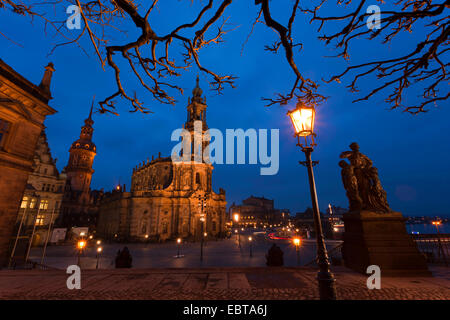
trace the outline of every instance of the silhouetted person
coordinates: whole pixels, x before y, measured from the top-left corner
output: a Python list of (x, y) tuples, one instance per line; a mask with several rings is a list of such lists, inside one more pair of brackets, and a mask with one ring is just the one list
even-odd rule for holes
[(278, 246), (274, 243), (266, 255), (266, 261), (267, 259), (266, 265), (269, 266), (284, 266), (283, 255), (284, 254), (280, 247)]
[(132, 266), (132, 258), (130, 253), (127, 247), (124, 247), (122, 251), (119, 250), (116, 257), (115, 262), (115, 267), (118, 268), (131, 268)]

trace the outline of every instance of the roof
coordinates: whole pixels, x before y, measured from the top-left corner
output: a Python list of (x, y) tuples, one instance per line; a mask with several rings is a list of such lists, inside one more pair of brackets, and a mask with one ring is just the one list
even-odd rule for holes
[(51, 99), (51, 95), (47, 93), (36, 85), (31, 82), (18, 73), (1, 59), (0, 60), (0, 75), (4, 77), (26, 91), (33, 96), (37, 98), (46, 104)]

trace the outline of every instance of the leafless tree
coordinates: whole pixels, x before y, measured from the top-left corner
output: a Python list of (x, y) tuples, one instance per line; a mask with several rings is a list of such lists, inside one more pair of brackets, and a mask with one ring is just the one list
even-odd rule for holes
[[(114, 70), (117, 90), (99, 103), (100, 112), (111, 112), (116, 114), (115, 99), (120, 97), (130, 101), (133, 111), (150, 112), (138, 98), (136, 93), (131, 94), (123, 86), (118, 59), (124, 60), (143, 87), (148, 90), (157, 101), (168, 104), (175, 104), (174, 91), (183, 92), (182, 88), (175, 84), (174, 79), (193, 65), (209, 77), (212, 89), (220, 93), (226, 85), (234, 87), (236, 77), (230, 74), (220, 75), (201, 63), (200, 50), (206, 46), (219, 44), (224, 41), (223, 36), (231, 29), (227, 29), (229, 17), (224, 15), (233, 0), (199, 0), (200, 6), (194, 19), (181, 24), (166, 33), (159, 32), (152, 19), (158, 0), (136, 2), (135, 0), (55, 0), (47, 2), (43, 0), (25, 4), (20, 0), (0, 0), (0, 7), (31, 18), (37, 17), (44, 20), (46, 26), (51, 26), (65, 41), (55, 46), (52, 51), (61, 45), (74, 44), (85, 50), (80, 42), (84, 37), (90, 42), (102, 67), (108, 66)], [(336, 5), (346, 7), (349, 13), (337, 17), (320, 16), (319, 11), (328, 1), (322, 0), (309, 8), (302, 5), (307, 1), (293, 0), (286, 9), (290, 18), (284, 23), (272, 16), (271, 5), (286, 5), (267, 0), (254, 0), (258, 13), (252, 28), (259, 22), (276, 32), (277, 40), (271, 45), (266, 45), (265, 50), (276, 54), (282, 47), (285, 59), (296, 77), (288, 93), (279, 93), (273, 98), (264, 98), (268, 105), (285, 105), (292, 99), (299, 99), (308, 103), (321, 103), (324, 99), (316, 82), (304, 76), (295, 62), (295, 50), (302, 49), (302, 44), (294, 41), (294, 23), (298, 13), (312, 14), (311, 23), (320, 22), (319, 33), (324, 25), (338, 21), (345, 21), (345, 26), (335, 34), (319, 36), (328, 44), (336, 41), (337, 48), (343, 50), (336, 56), (348, 59), (350, 45), (357, 37), (366, 36), (370, 39), (383, 37), (382, 43), (388, 43), (405, 31), (410, 31), (422, 21), (428, 21), (424, 28), (428, 28), (425, 39), (419, 39), (416, 48), (409, 54), (392, 59), (373, 61), (349, 67), (340, 74), (332, 77), (329, 81), (336, 81), (353, 72), (357, 73), (348, 87), (353, 91), (359, 91), (356, 86), (359, 79), (376, 72), (379, 79), (386, 80), (383, 84), (375, 86), (371, 92), (355, 101), (366, 100), (385, 88), (394, 87), (394, 92), (385, 98), (392, 108), (402, 107), (402, 95), (411, 84), (427, 80), (429, 84), (424, 90), (422, 104), (415, 106), (406, 106), (404, 110), (414, 113), (423, 112), (428, 104), (446, 100), (449, 94), (439, 92), (440, 85), (448, 81), (447, 70), (448, 64), (443, 57), (447, 53), (449, 22), (446, 10), (449, 6), (449, 1), (415, 0), (399, 0), (393, 5), (398, 10), (382, 11), (381, 29), (371, 30), (366, 27), (366, 1), (361, 1), (355, 6), (352, 0), (338, 0)], [(49, 6), (53, 6), (55, 12), (70, 5), (78, 5), (83, 22), (82, 31), (74, 38), (67, 31), (65, 18), (60, 21), (48, 18)], [(131, 22), (140, 34), (134, 39), (125, 41), (120, 45), (109, 45), (116, 34), (124, 31), (118, 27)], [(176, 54), (180, 54), (182, 59), (175, 59)]]
[[(382, 10), (378, 28), (370, 29), (367, 25), (367, 20), (373, 13), (365, 11), (371, 3), (367, 1), (338, 0), (337, 5), (347, 7), (346, 14), (339, 16), (320, 16), (320, 10), (328, 1), (322, 0), (313, 9), (301, 8), (302, 12), (312, 14), (311, 23), (319, 22), (318, 32), (321, 32), (325, 25), (331, 24), (336, 29), (335, 23), (343, 23), (336, 32), (322, 35), (318, 37), (327, 44), (334, 43), (339, 51), (338, 56), (348, 60), (350, 56), (350, 45), (359, 38), (366, 37), (371, 40), (380, 39), (382, 44), (388, 44), (409, 33), (417, 33), (416, 45), (408, 50), (407, 54), (387, 59), (371, 59), (365, 63), (352, 65), (339, 74), (333, 76), (328, 82), (335, 81), (339, 82), (342, 77), (353, 73), (353, 78), (348, 87), (352, 92), (358, 92), (358, 80), (376, 74), (377, 80), (369, 92), (354, 101), (367, 100), (382, 90), (390, 88), (391, 92), (385, 99), (392, 109), (401, 108), (405, 111), (414, 114), (425, 112), (428, 105), (447, 100), (450, 94), (448, 89), (449, 43), (450, 21), (449, 16), (450, 0), (397, 0), (391, 5), (392, 9)], [(418, 104), (404, 106), (402, 102), (408, 88), (414, 85), (419, 86), (425, 84), (421, 89), (414, 88), (415, 92), (422, 90), (421, 98)], [(421, 29), (425, 31), (423, 37), (416, 31)], [(385, 2), (378, 0), (378, 4)]]

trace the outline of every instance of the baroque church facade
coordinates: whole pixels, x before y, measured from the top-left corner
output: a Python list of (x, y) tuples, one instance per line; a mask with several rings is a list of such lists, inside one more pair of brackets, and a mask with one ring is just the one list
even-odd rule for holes
[[(101, 201), (97, 231), (98, 236), (110, 239), (114, 238), (126, 241), (145, 241), (146, 239), (162, 241), (178, 237), (195, 239), (199, 239), (203, 236), (221, 237), (225, 234), (226, 214), (226, 202), (225, 191), (221, 188), (217, 194), (212, 189), (212, 176), (213, 166), (203, 160), (199, 161), (172, 161), (172, 157), (162, 157), (160, 153), (158, 158), (143, 162), (133, 169), (131, 187), (130, 192), (125, 191), (125, 187), (119, 186), (110, 193), (106, 193)], [(194, 122), (201, 121), (202, 134), (208, 129), (206, 118), (206, 98), (202, 96), (202, 91), (199, 85), (197, 76), (197, 84), (193, 92), (193, 98), (188, 100), (187, 113), (187, 120), (183, 127), (191, 134), (191, 141), (194, 141)], [(191, 150), (195, 150), (195, 145), (191, 144)]]

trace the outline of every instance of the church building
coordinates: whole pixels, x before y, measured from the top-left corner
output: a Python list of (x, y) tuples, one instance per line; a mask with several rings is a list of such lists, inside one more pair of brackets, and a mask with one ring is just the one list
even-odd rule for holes
[[(162, 241), (179, 237), (199, 240), (202, 236), (211, 237), (221, 237), (225, 234), (226, 212), (226, 206), (225, 191), (221, 188), (217, 194), (212, 189), (212, 174), (213, 166), (203, 160), (196, 162), (192, 161), (174, 162), (171, 157), (162, 157), (160, 153), (158, 158), (145, 161), (133, 169), (131, 187), (128, 193), (123, 186), (119, 186), (110, 193), (106, 193), (101, 201), (97, 231), (98, 236), (126, 241), (144, 241), (149, 240)], [(191, 141), (194, 141), (194, 121), (201, 121), (203, 134), (208, 129), (206, 118), (206, 98), (202, 96), (202, 90), (199, 86), (199, 81), (197, 76), (197, 84), (193, 92), (193, 98), (188, 100), (187, 113), (187, 120), (183, 127), (191, 133)]]

